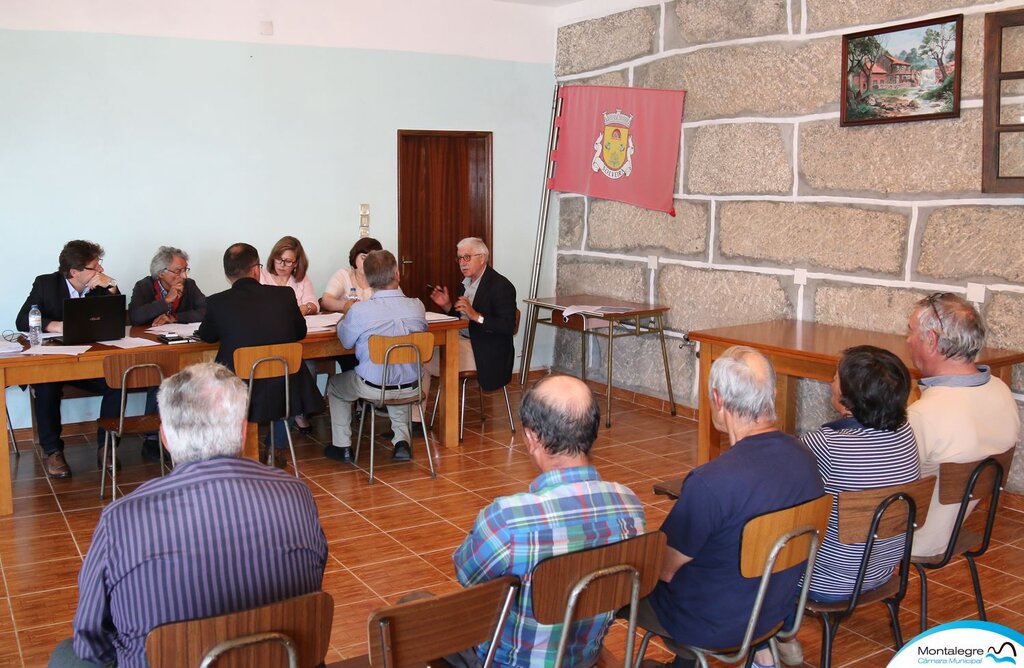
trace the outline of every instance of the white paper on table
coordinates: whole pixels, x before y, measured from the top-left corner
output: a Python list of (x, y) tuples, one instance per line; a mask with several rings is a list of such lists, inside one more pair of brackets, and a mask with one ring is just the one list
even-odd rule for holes
[(4, 354), (21, 353), (23, 349), (22, 343), (16, 342), (0, 341), (0, 354)]
[(426, 313), (426, 318), (427, 322), (437, 322), (454, 321), (459, 319), (459, 318), (446, 314), (428, 311)]
[(563, 319), (567, 322), (569, 316), (579, 313), (599, 313), (603, 314), (624, 313), (630, 311), (630, 307), (603, 306), (597, 305), (573, 305), (563, 309)]
[[(46, 340), (62, 336), (62, 332), (40, 332), (41, 340)], [(27, 341), (29, 337), (29, 332), (19, 332)]]
[(168, 323), (163, 325), (148, 328), (145, 332), (155, 334), (174, 334), (183, 337), (193, 337), (199, 326), (195, 323), (182, 324), (184, 323)]
[(91, 345), (64, 346), (60, 345), (52, 345), (48, 346), (42, 346), (30, 347), (22, 352), (26, 355), (63, 355), (76, 356), (82, 354), (90, 349)]
[(321, 313), (312, 315), (305, 316), (307, 326), (307, 330), (315, 330), (319, 331), (335, 327), (342, 317), (342, 313)]
[(123, 349), (127, 349), (143, 347), (157, 345), (157, 342), (147, 339), (136, 337), (126, 337), (121, 339), (108, 341), (100, 341), (101, 344)]

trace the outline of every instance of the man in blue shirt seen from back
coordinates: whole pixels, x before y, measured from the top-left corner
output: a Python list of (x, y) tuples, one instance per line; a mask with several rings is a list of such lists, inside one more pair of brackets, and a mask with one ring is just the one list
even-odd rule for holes
[[(660, 529), (668, 538), (660, 579), (652, 593), (639, 602), (638, 625), (681, 644), (705, 648), (726, 648), (740, 645), (760, 580), (741, 577), (739, 564), (743, 527), (753, 517), (803, 503), (825, 494), (813, 455), (795, 438), (776, 429), (776, 378), (770, 362), (760, 353), (748, 347), (733, 346), (713, 363), (708, 381), (714, 427), (728, 435), (731, 446), (723, 455), (693, 470), (685, 480), (681, 494)], [(783, 619), (795, 606), (802, 566), (795, 566), (772, 577), (755, 637)], [(772, 665), (771, 653), (765, 648), (754, 658), (760, 666)], [(693, 657), (676, 657), (672, 668), (694, 665)]]
[(76, 668), (101, 665), (135, 668), (146, 667), (145, 642), (149, 630), (164, 624), (219, 615), (254, 608), (320, 590), (327, 557), (327, 543), (319, 522), (317, 507), (306, 484), (290, 475), (241, 456), (246, 428), (246, 386), (230, 370), (216, 363), (202, 363), (190, 366), (163, 382), (158, 397), (161, 422), (160, 435), (176, 466), (169, 475), (149, 482), (104, 508), (79, 575), (79, 603), (74, 619), (74, 638), (60, 643), (50, 660), (50, 668)]
[[(375, 292), (369, 300), (354, 303), (339, 323), (337, 329), (338, 337), (345, 348), (354, 349), (358, 362), (355, 369), (331, 377), (327, 387), (332, 425), (332, 444), (324, 448), (325, 457), (347, 463), (353, 462), (351, 443), (352, 435), (351, 421), (352, 402), (360, 398), (377, 401), (381, 395), (381, 385), (385, 384), (384, 366), (370, 362), (368, 342), (372, 335), (401, 336), (427, 330), (424, 304), (418, 299), (406, 297), (400, 288), (400, 276), (397, 261), (392, 253), (383, 250), (370, 252), (364, 259), (363, 270), (367, 283)], [(405, 399), (418, 396), (421, 391), (415, 364), (391, 364), (387, 381), (389, 399)], [(400, 462), (411, 459), (409, 420), (410, 404), (386, 406), (393, 428), (393, 459)]]
[[(532, 570), (542, 559), (622, 541), (644, 532), (645, 520), (641, 502), (630, 489), (618, 483), (604, 482), (589, 461), (589, 452), (597, 436), (600, 420), (599, 404), (585, 383), (574, 377), (557, 375), (544, 378), (524, 394), (519, 412), (527, 451), (540, 473), (526, 492), (498, 498), (480, 512), (470, 533), (453, 556), (457, 578), (465, 587), (508, 575), (520, 576), (523, 585), (505, 623), (493, 665), (522, 667), (551, 665), (557, 653), (562, 625), (542, 625), (535, 620), (532, 609)], [(573, 668), (586, 668), (596, 663), (604, 636), (612, 620), (612, 612), (576, 622), (571, 629), (564, 665)], [(482, 665), (488, 647), (487, 643), (447, 658), (455, 665), (474, 667)]]

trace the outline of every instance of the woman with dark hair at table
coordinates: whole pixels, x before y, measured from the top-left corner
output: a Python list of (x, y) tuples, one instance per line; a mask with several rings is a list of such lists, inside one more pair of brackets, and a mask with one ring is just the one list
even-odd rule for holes
[(381, 243), (376, 239), (369, 237), (363, 237), (356, 241), (349, 252), (348, 258), (350, 266), (339, 269), (330, 279), (321, 298), (321, 306), (324, 311), (346, 313), (349, 307), (356, 301), (365, 301), (372, 296), (373, 291), (369, 286), (363, 272), (363, 262), (367, 254), (373, 251), (383, 250)]
[[(840, 418), (804, 435), (801, 440), (815, 455), (826, 493), (837, 495), (841, 492), (878, 488), (916, 481), (920, 476), (920, 463), (915, 438), (907, 419), (907, 401), (911, 385), (910, 373), (904, 363), (893, 353), (873, 346), (863, 345), (847, 349), (843, 354), (832, 382), (832, 406), (840, 414)], [(824, 539), (818, 551), (809, 589), (809, 598), (821, 602), (846, 601), (852, 593), (865, 544), (840, 544), (838, 534), (838, 509), (834, 503)], [(887, 582), (902, 556), (905, 538), (901, 535), (875, 542), (865, 576), (863, 591), (869, 591)], [(799, 640), (779, 644), (780, 658), (788, 665), (799, 665), (803, 660)]]

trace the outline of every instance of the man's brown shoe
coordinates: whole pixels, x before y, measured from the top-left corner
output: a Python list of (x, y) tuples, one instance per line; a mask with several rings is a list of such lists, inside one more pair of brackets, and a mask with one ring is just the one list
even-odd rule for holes
[(43, 462), (43, 467), (46, 474), (51, 478), (56, 478), (61, 479), (71, 477), (72, 473), (61, 451), (57, 451), (44, 457)]

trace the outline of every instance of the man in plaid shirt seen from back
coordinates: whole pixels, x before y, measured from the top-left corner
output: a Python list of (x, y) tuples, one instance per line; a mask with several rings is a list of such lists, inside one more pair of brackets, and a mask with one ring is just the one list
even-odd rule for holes
[[(552, 666), (560, 639), (560, 626), (541, 625), (533, 617), (531, 573), (536, 564), (549, 557), (621, 541), (644, 532), (645, 519), (641, 502), (630, 489), (620, 484), (602, 481), (596, 469), (590, 465), (588, 454), (596, 438), (600, 421), (600, 407), (587, 386), (575, 377), (557, 375), (544, 378), (524, 394), (519, 412), (528, 453), (541, 472), (524, 493), (498, 498), (481, 511), (471, 532), (453, 556), (456, 574), (463, 587), (514, 574), (522, 579), (522, 587), (505, 624), (494, 662), (494, 666)], [(612, 612), (576, 622), (571, 629), (564, 666), (588, 668), (596, 663), (604, 636), (612, 620)], [(481, 665), (489, 647), (485, 644), (448, 658), (456, 664), (473, 667)]]

